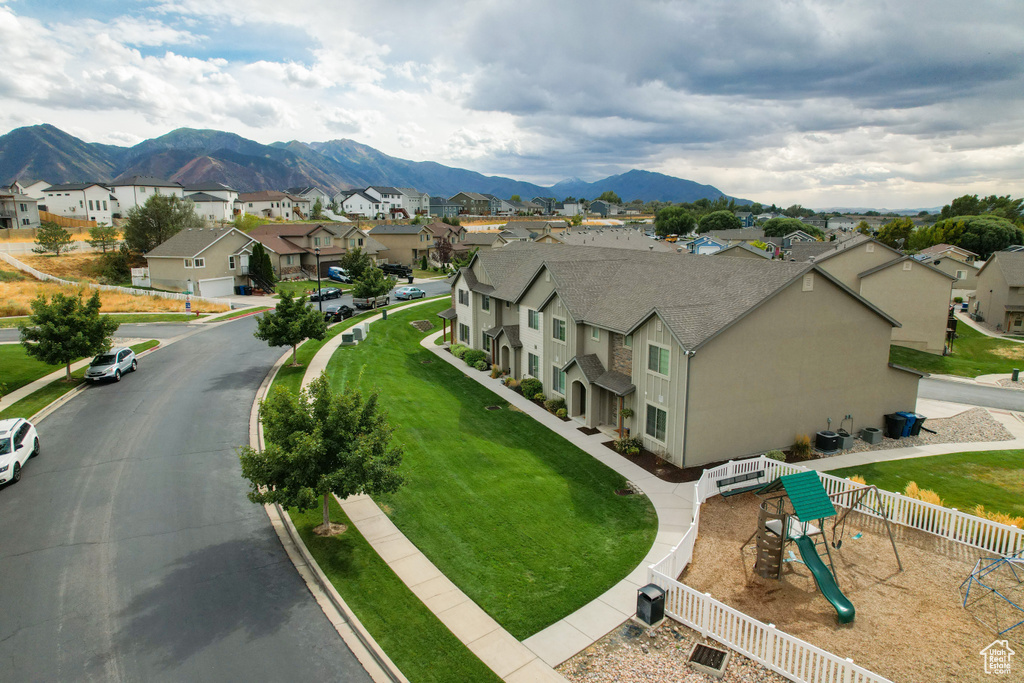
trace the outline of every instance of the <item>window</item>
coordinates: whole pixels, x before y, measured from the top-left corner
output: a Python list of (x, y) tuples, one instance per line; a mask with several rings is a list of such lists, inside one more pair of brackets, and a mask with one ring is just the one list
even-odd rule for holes
[(631, 334), (624, 335), (624, 340), (623, 345), (628, 348), (632, 348), (633, 344), (633, 339)]
[(79, 200), (80, 208), (84, 208), (84, 204), (83, 200)]
[(146, 188), (144, 187), (140, 187), (140, 193), (144, 193), (146, 192)]
[(462, 305), (469, 305), (469, 292), (465, 290), (458, 290), (458, 303)]
[(194, 261), (194, 267), (197, 268), (204, 268), (205, 266), (205, 259), (203, 258), (196, 258)]
[(528, 327), (535, 330), (539, 330), (540, 325), (539, 320), (539, 312), (535, 310), (530, 309), (528, 312)]
[(566, 338), (565, 321), (557, 318), (553, 318), (552, 334), (554, 339), (564, 342)]
[(649, 344), (649, 352), (648, 369), (666, 376), (669, 374), (669, 349), (651, 344)]
[(553, 377), (552, 386), (553, 390), (563, 395), (565, 394), (566, 373), (562, 372), (560, 368), (556, 366), (553, 366)]
[(486, 295), (483, 295), (481, 301), (481, 309), (484, 311), (490, 311), (490, 297)]
[(420, 233), (420, 240), (421, 242), (425, 241), (426, 237), (425, 234)]
[(667, 412), (652, 405), (647, 405), (645, 433), (649, 436), (660, 442), (664, 442), (666, 437)]
[(292, 255), (288, 255), (285, 257), (286, 263), (286, 265), (293, 265), (294, 263), (294, 256)]
[(102, 203), (103, 205), (103, 210), (105, 211), (108, 209), (107, 202), (105, 199)]
[(483, 343), (484, 351), (489, 352), (491, 351), (491, 338), (485, 334), (483, 337)]
[(963, 270), (957, 270), (956, 272), (956, 276), (958, 280), (960, 280), (965, 279), (967, 275), (967, 271)]
[(460, 341), (465, 343), (469, 343), (469, 329), (468, 325), (460, 323), (459, 326), (459, 335)]
[(321, 239), (323, 240), (323, 245), (326, 246), (331, 246), (332, 244), (332, 240), (331, 236), (325, 236)]
[(539, 359), (535, 354), (529, 353), (528, 356), (528, 369), (527, 371), (529, 375), (536, 377), (538, 373), (539, 363)]
[(595, 326), (591, 326), (591, 336), (592, 340), (597, 341), (600, 339), (600, 329)]
[(234, 255), (229, 255), (228, 258), (228, 263), (229, 269), (234, 270), (236, 267), (236, 259)]
[(358, 246), (362, 247), (364, 245), (364, 241), (363, 238), (357, 238)]
[(88, 207), (91, 212), (93, 209), (93, 200), (88, 200)]
[(184, 268), (188, 269), (193, 267), (193, 263), (192, 259), (184, 259)]
[(354, 238), (350, 238), (349, 241), (349, 246), (350, 248), (354, 248), (355, 246), (355, 240)]
[(20, 211), (24, 212), (27, 211), (27, 205), (23, 203), (22, 203), (18, 206), (20, 206)]
[(28, 218), (23, 218), (22, 221), (22, 225), (30, 225), (30, 222)]

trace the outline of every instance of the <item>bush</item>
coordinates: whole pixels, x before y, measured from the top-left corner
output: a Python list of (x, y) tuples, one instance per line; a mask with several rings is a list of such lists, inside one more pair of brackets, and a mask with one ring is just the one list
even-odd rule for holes
[(866, 480), (863, 476), (859, 475), (853, 475), (853, 476), (846, 478), (850, 481), (854, 483), (862, 486), (866, 486), (867, 484)]
[(564, 399), (560, 398), (553, 398), (545, 401), (544, 406), (548, 411), (556, 414), (558, 410), (562, 410), (566, 408), (566, 403)]
[(639, 454), (642, 447), (642, 439), (639, 437), (630, 437), (626, 438), (621, 438), (615, 442), (615, 448), (620, 454), (635, 456)]
[(460, 344), (453, 344), (450, 348), (451, 352), (456, 358), (463, 359), (465, 355), (470, 349), (464, 345)]
[(943, 501), (937, 493), (931, 490), (925, 489), (920, 489), (915, 481), (910, 481), (905, 488), (904, 495), (908, 497), (939, 506), (944, 506)]
[(505, 381), (505, 386), (511, 389), (518, 389), (520, 384), (519, 381), (512, 377), (508, 377)]
[(532, 396), (533, 400), (544, 402), (546, 398), (545, 394), (543, 392), (539, 392)]
[(959, 296), (955, 297), (954, 296), (954, 301), (956, 304), (960, 304), (963, 303), (963, 297)]
[(481, 360), (473, 364), (474, 368), (480, 371), (484, 371), (488, 370), (489, 366), (486, 360)]
[(567, 411), (565, 408), (561, 408), (556, 411), (556, 416), (563, 419), (567, 417)]
[(489, 364), (487, 361), (487, 353), (481, 350), (469, 349), (463, 356), (463, 360), (469, 365), (475, 367), (481, 362), (483, 362), (487, 368)]
[(1003, 513), (986, 511), (983, 505), (977, 505), (974, 511), (976, 516), (1003, 524), (1024, 529), (1024, 517), (1019, 516), (1015, 517)]
[(543, 386), (541, 380), (534, 378), (525, 378), (520, 383), (520, 385), (523, 395), (529, 398), (533, 398), (539, 393), (543, 393)]
[[(492, 366), (490, 374), (491, 379), (492, 378), (497, 378), (501, 376), (501, 371), (500, 369), (496, 369)], [(503, 384), (505, 383), (503, 380)]]
[(798, 435), (792, 447), (792, 452), (795, 458), (802, 460), (810, 459), (812, 451), (810, 437), (807, 435)]
[(786, 458), (785, 454), (779, 450), (771, 450), (765, 454), (765, 457), (777, 461), (781, 462), (785, 462)]

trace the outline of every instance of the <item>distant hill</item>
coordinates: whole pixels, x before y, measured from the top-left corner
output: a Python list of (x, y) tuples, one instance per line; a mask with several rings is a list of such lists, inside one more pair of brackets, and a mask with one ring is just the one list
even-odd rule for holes
[(562, 199), (568, 196), (591, 199), (610, 189), (627, 202), (635, 199), (686, 202), (702, 198), (715, 199), (725, 194), (712, 186), (639, 169), (591, 183), (574, 178), (546, 187), (505, 177), (485, 175), (432, 162), (417, 162), (391, 157), (371, 147), (346, 139), (307, 143), (295, 141), (265, 145), (225, 131), (181, 128), (129, 147), (85, 142), (48, 124), (15, 129), (0, 138), (0, 183), (9, 184), (18, 178), (43, 179), (53, 183), (87, 181), (108, 182), (137, 175), (149, 175), (189, 184), (212, 181), (222, 182), (242, 192), (315, 184), (332, 194), (343, 189), (373, 185), (411, 187), (436, 196), (451, 196), (463, 190), (507, 198), (517, 194), (525, 199), (541, 196)]

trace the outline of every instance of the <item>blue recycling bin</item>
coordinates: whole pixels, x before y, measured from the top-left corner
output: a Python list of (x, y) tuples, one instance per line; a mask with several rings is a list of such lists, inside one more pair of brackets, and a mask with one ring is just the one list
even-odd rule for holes
[(917, 417), (915, 413), (911, 412), (898, 411), (897, 415), (904, 417), (906, 421), (901, 434), (902, 437), (907, 437), (911, 435), (911, 432)]

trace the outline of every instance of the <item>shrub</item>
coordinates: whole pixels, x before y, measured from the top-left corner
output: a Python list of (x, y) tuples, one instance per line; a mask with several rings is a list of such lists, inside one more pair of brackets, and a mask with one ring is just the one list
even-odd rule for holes
[(810, 459), (812, 451), (810, 437), (807, 435), (798, 435), (796, 438), (791, 450), (793, 454), (797, 459), (803, 460)]
[(469, 365), (475, 367), (482, 361), (486, 367), (490, 367), (487, 361), (487, 353), (481, 350), (468, 349), (463, 356), (463, 360)]
[(488, 370), (489, 366), (486, 360), (480, 360), (473, 364), (473, 367), (480, 371), (484, 371)]
[(564, 399), (560, 398), (552, 398), (544, 401), (544, 407), (550, 412), (555, 413), (559, 410), (566, 409), (566, 403)]
[(639, 437), (629, 437), (627, 438), (621, 438), (615, 442), (615, 449), (621, 454), (634, 456), (638, 455), (642, 447), (642, 439)]
[(856, 484), (863, 486), (867, 485), (866, 479), (860, 475), (854, 475), (848, 478), (848, 480)]
[(567, 411), (565, 408), (561, 408), (556, 411), (556, 416), (560, 418), (566, 418), (567, 416)]
[(520, 382), (512, 377), (507, 377), (505, 384), (508, 388), (512, 389), (516, 389), (520, 387)]
[(533, 395), (534, 400), (543, 402), (546, 398), (545, 394), (541, 391)]
[(491, 379), (492, 378), (497, 378), (501, 376), (501, 372), (500, 369), (496, 369), (492, 366), (490, 374)]
[(910, 481), (905, 488), (904, 494), (908, 497), (939, 506), (945, 505), (939, 495), (934, 491), (926, 489), (920, 489), (915, 481)]
[(457, 343), (451, 345), (450, 350), (453, 355), (457, 358), (462, 359), (464, 355), (469, 349), (464, 345)]
[(765, 454), (765, 457), (777, 461), (781, 462), (785, 462), (786, 458), (785, 454), (779, 450), (771, 450)]
[(963, 302), (963, 297), (959, 296), (955, 297), (954, 298), (954, 302), (958, 304), (964, 303)]
[(501, 373), (501, 369), (500, 365), (496, 364), (492, 364), (491, 366), (491, 370), (500, 374)]
[(996, 512), (992, 512), (986, 511), (983, 505), (977, 505), (974, 511), (976, 516), (1003, 524), (1013, 526), (1024, 529), (1024, 517), (1013, 517), (1007, 514)]
[(631, 408), (625, 407), (619, 411), (620, 417), (624, 419), (629, 419), (634, 416), (634, 412)]
[(543, 387), (542, 382), (538, 379), (532, 377), (523, 379), (520, 383), (520, 385), (523, 395), (529, 398), (533, 398), (539, 393), (543, 394)]

